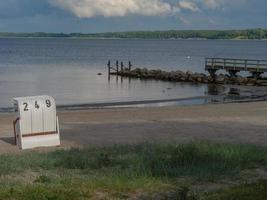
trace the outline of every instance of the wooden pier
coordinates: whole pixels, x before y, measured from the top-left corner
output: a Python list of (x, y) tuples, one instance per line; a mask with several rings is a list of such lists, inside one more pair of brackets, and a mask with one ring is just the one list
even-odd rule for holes
[[(125, 77), (131, 82), (131, 78), (136, 78), (144, 80), (146, 79), (150, 79), (166, 81), (179, 82), (185, 82), (209, 84), (229, 84), (234, 85), (257, 86), (267, 86), (267, 78), (260, 76), (265, 72), (267, 72), (267, 61), (263, 60), (234, 59), (218, 58), (206, 58), (206, 62), (205, 69), (211, 74), (201, 73), (196, 73), (189, 71), (184, 72), (180, 70), (172, 71), (168, 71), (143, 68), (134, 68), (131, 62), (129, 60), (128, 66), (123, 63), (118, 61), (111, 63), (111, 61), (108, 61), (108, 78), (110, 82), (111, 76), (116, 75), (116, 81), (118, 82), (118, 77), (121, 77), (121, 83)], [(251, 73), (253, 76), (237, 76), (237, 73), (242, 71)], [(220, 70), (224, 70), (230, 74), (230, 76), (226, 74), (220, 74), (216, 75), (216, 72)]]
[(218, 70), (225, 70), (232, 76), (236, 76), (237, 73), (243, 71), (250, 72), (254, 78), (259, 78), (263, 73), (267, 72), (267, 60), (256, 60), (242, 59), (222, 58), (205, 58), (205, 70), (209, 72), (212, 77), (215, 77)]

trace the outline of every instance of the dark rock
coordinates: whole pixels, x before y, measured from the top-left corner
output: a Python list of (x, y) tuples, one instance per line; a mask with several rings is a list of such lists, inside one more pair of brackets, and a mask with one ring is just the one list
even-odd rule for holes
[(185, 76), (183, 77), (182, 77), (179, 79), (183, 82), (185, 82), (187, 80)]
[(237, 78), (236, 76), (235, 82), (240, 85), (243, 85), (247, 83), (248, 81), (248, 79), (244, 77), (238, 76)]
[(248, 78), (248, 83), (250, 84), (254, 84), (255, 85), (257, 81), (257, 79), (255, 78)]
[(176, 81), (178, 76), (177, 76), (176, 72), (172, 71), (169, 73), (169, 80), (172, 81)]
[(208, 76), (208, 79), (207, 79), (209, 83), (213, 83), (215, 80), (210, 76)]
[(191, 76), (192, 74), (193, 76), (193, 72), (191, 71), (187, 71), (186, 74), (187, 75)]
[(224, 75), (218, 75), (220, 76), (216, 76), (215, 81), (216, 83), (221, 84), (225, 84), (226, 79)]
[(256, 83), (258, 86), (267, 86), (267, 80), (257, 80)]
[(257, 84), (255, 83), (246, 83), (246, 86), (255, 86)]

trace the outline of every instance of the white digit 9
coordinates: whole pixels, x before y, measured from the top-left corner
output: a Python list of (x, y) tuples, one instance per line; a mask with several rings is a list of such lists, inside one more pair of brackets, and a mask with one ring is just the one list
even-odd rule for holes
[(41, 107), (39, 106), (37, 101), (35, 101), (35, 108), (38, 109)]
[(49, 109), (51, 106), (51, 101), (50, 100), (46, 100), (46, 105)]

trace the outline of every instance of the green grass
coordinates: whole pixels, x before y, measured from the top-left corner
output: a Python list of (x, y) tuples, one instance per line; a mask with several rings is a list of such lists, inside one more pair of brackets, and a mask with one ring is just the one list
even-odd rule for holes
[(231, 145), (221, 144), (199, 143), (190, 143), (188, 144), (144, 144), (128, 146), (117, 146), (105, 148), (95, 148), (79, 149), (63, 150), (46, 153), (26, 153), (18, 155), (4, 155), (0, 156), (0, 175), (22, 172), (26, 170), (48, 170), (75, 169), (85, 171), (95, 171), (103, 173), (111, 170), (113, 175), (117, 173), (131, 176), (168, 177), (192, 176), (201, 178), (214, 177), (216, 178), (235, 174), (242, 169), (247, 169), (267, 164), (267, 149), (251, 146)]
[(93, 197), (100, 196), (100, 199), (122, 199), (135, 196), (144, 196), (163, 191), (173, 191), (183, 184), (179, 179), (192, 179), (195, 181), (207, 181), (215, 182), (221, 180), (234, 180), (239, 178), (239, 174), (242, 170), (253, 169), (267, 166), (267, 149), (253, 146), (221, 144), (201, 143), (175, 144), (143, 144), (127, 146), (117, 146), (102, 148), (93, 148), (62, 150), (45, 153), (22, 153), (18, 155), (0, 155), (0, 199), (87, 199)]

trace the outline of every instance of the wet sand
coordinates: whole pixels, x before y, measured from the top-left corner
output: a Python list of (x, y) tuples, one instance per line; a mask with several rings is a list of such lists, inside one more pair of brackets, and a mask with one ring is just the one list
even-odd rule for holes
[[(165, 141), (169, 142), (176, 141), (182, 142), (191, 141), (211, 141), (261, 145), (262, 146), (267, 146), (267, 102), (253, 102), (251, 103), (237, 103), (225, 104), (203, 105), (166, 107), (140, 108), (124, 108), (96, 109), (77, 111), (61, 111), (58, 113), (60, 121), (62, 148), (89, 146), (104, 146), (118, 144), (123, 144), (136, 143), (148, 141)], [(3, 113), (0, 116), (0, 153), (20, 153), (17, 147), (13, 145), (13, 130), (12, 126), (13, 114)], [(50, 149), (57, 149), (59, 148), (48, 148)], [(33, 150), (38, 151), (43, 149)]]

